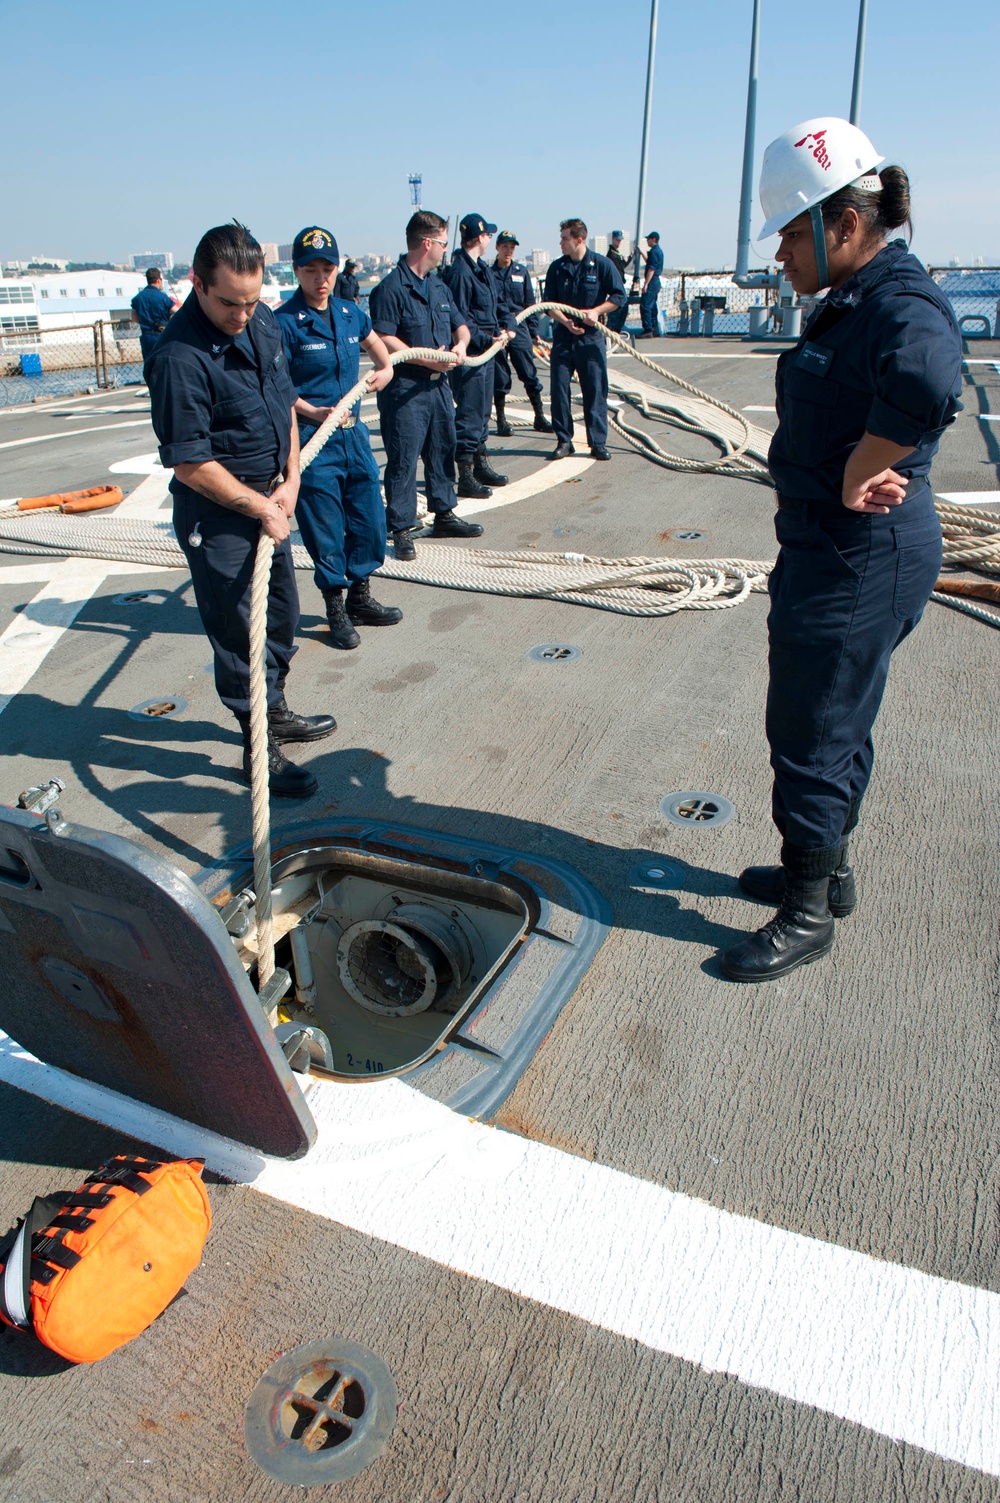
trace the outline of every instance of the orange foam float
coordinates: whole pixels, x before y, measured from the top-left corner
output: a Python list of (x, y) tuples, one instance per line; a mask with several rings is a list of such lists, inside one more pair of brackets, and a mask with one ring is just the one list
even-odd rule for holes
[(55, 509), (67, 514), (102, 509), (116, 505), (123, 500), (123, 492), (119, 486), (105, 485), (87, 489), (19, 499), (16, 504), (20, 510)]

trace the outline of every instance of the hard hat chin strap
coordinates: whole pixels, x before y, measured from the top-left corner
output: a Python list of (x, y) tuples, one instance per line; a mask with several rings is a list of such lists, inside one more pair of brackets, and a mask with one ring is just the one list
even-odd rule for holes
[(819, 291), (829, 285), (829, 272), (826, 248), (824, 223), (822, 216), (822, 204), (813, 206), (808, 210), (813, 232), (817, 272), (819, 280)]
[(812, 225), (812, 241), (817, 249), (817, 274), (820, 279), (820, 290), (830, 286), (830, 269), (827, 265), (827, 237), (823, 225), (823, 204), (817, 202), (809, 212), (809, 221)]

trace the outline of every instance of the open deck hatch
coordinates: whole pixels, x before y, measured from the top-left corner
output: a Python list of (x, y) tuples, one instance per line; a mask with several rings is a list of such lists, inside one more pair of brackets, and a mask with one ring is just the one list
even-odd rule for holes
[(251, 877), (245, 850), (202, 872), (199, 887), (165, 859), (121, 837), (67, 823), (56, 809), (46, 814), (0, 808), (0, 955), (4, 965), (0, 1027), (42, 1061), (272, 1155), (299, 1157), (315, 1137), (315, 1124), (288, 1060), (321, 1062), (319, 1074), (355, 1080), (402, 1073), (417, 1088), (470, 1116), (490, 1116), (506, 1098), (583, 974), (610, 925), (605, 901), (568, 867), (501, 848), (383, 824), (339, 821), (280, 834), (273, 849), (273, 895), (277, 965), (293, 979), (286, 993), (263, 1002), (254, 989), (256, 933), (252, 895), (233, 904)]

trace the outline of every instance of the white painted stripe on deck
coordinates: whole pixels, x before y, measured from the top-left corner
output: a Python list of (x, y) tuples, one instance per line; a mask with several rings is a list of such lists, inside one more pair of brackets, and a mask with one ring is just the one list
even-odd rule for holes
[[(0, 417), (30, 413), (55, 415), (60, 408), (73, 404), (89, 402), (107, 401), (109, 397), (119, 396), (120, 392), (104, 390), (100, 392), (82, 395), (61, 397), (56, 394), (43, 400), (11, 407), (0, 407)], [(141, 386), (124, 388), (130, 397), (139, 397), (148, 394), (147, 388)]]
[(84, 428), (76, 428), (54, 433), (7, 441), (0, 443), (0, 450), (71, 438), (75, 439), (84, 434), (145, 426), (150, 426), (150, 420), (147, 418), (128, 422)]
[(940, 500), (959, 506), (979, 506), (1000, 507), (1000, 490), (963, 492), (951, 493), (935, 493)]
[(977, 415), (979, 420), (987, 422), (1000, 422), (1000, 414), (987, 414), (981, 413)]
[[(169, 489), (170, 482), (174, 471), (158, 465), (119, 505), (114, 512), (114, 517), (157, 517), (166, 502), (171, 499)], [(111, 466), (112, 470), (116, 470), (118, 466)]]
[[(732, 353), (725, 350), (690, 352), (675, 352), (671, 347), (654, 351), (647, 349), (643, 352), (667, 365), (677, 360), (713, 359), (718, 360), (774, 360), (783, 352), (780, 348), (772, 352), (742, 353)], [(623, 358), (632, 358), (627, 352), (621, 352)]]
[[(38, 563), (7, 566), (0, 565), (0, 586), (45, 582), (51, 579), (54, 571), (52, 560), (41, 559)], [(101, 561), (106, 576), (130, 576), (142, 574), (164, 574), (181, 573), (181, 569), (174, 570), (160, 564), (149, 565), (136, 563)], [(187, 572), (185, 565), (182, 572)]]
[(140, 475), (145, 476), (164, 471), (159, 459), (158, 450), (147, 454), (130, 456), (109, 465), (109, 474)]
[(109, 569), (103, 563), (76, 560), (47, 566), (49, 581), (13, 619), (0, 637), (0, 714), (7, 706), (13, 697), (25, 687), (46, 657), (106, 577)]
[(179, 1155), (205, 1157), (210, 1167), (273, 1197), (711, 1371), (728, 1375), (972, 1468), (1000, 1476), (1000, 1295), (931, 1276), (737, 1215), (545, 1145), (461, 1118), (397, 1080), (360, 1084), (313, 1082), (307, 1094), (320, 1131), (316, 1146), (298, 1162), (274, 1161), (44, 1065), (0, 1035), (0, 1079)]
[[(105, 407), (100, 410), (100, 415), (109, 415), (130, 414), (139, 412), (150, 413), (151, 409), (148, 405), (139, 405), (134, 404), (127, 406), (115, 406)], [(77, 412), (55, 412), (50, 415), (62, 417), (66, 421), (82, 419), (86, 420), (91, 418), (94, 414), (82, 411)]]
[[(459, 501), (457, 508), (460, 516), (467, 517), (494, 510), (527, 499), (581, 475), (597, 462), (588, 455), (579, 455), (556, 461), (544, 461), (539, 469), (504, 487), (495, 489), (491, 498), (480, 501)], [(499, 462), (498, 456), (494, 456), (494, 462)]]

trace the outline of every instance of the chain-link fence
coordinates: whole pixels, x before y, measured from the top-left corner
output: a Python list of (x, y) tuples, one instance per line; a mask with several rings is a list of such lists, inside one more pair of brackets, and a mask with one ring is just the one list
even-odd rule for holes
[(1000, 267), (949, 267), (928, 267), (929, 274), (950, 300), (964, 338), (1000, 338)]
[(141, 382), (142, 366), (137, 325), (101, 319), (93, 323), (53, 327), (41, 326), (35, 313), (4, 313), (0, 318), (0, 405), (18, 405), (31, 402), (41, 396), (61, 396)]

